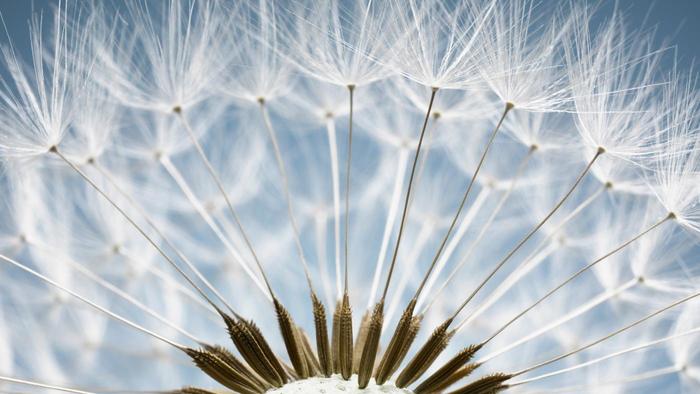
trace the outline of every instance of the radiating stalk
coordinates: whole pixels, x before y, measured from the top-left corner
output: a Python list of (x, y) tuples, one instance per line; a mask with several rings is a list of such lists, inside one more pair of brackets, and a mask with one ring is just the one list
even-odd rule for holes
[(326, 117), (326, 126), (329, 148), (329, 153), (331, 164), (331, 178), (333, 201), (334, 225), (334, 240), (335, 272), (336, 292), (338, 298), (342, 296), (340, 255), (340, 197), (339, 174), (339, 167), (337, 141), (335, 123), (335, 119), (331, 116)]
[(106, 179), (108, 183), (131, 204), (150, 226), (167, 246), (172, 249), (175, 253), (197, 277), (217, 298), (221, 302), (233, 313), (233, 309), (229, 303), (192, 262), (163, 232), (148, 212), (139, 204), (134, 199), (125, 189), (121, 187), (113, 175), (95, 160), (88, 162)]
[[(424, 294), (430, 295), (432, 301), (426, 306), (426, 310), (429, 309), (431, 303), (438, 298), (445, 286), (449, 283), (453, 276), (466, 262), (475, 248), (499, 213), (520, 179), (530, 159), (535, 151), (535, 148), (530, 148), (525, 156), (518, 165), (516, 171), (511, 180), (507, 189), (503, 194), (489, 217), (482, 226), (478, 235), (472, 240), (468, 249), (464, 254), (459, 264), (457, 264), (447, 281), (443, 284), (438, 292), (431, 294), (432, 287), (444, 268), (457, 246), (461, 243), (462, 239), (477, 213), (479, 213), (481, 206), (492, 192), (492, 188), (483, 188), (479, 193), (465, 216), (461, 222), (455, 235), (448, 244), (443, 254), (438, 261), (433, 274), (429, 278), (425, 286)], [(421, 310), (422, 303), (426, 296), (421, 296), (416, 307)]]
[[(410, 250), (405, 254), (404, 261), (411, 263), (417, 262), (426, 245), (434, 234), (436, 226), (435, 221), (427, 220), (423, 224), (414, 239), (412, 239)], [(397, 283), (395, 291), (386, 313), (386, 321), (392, 321), (393, 316), (405, 301), (402, 296), (411, 279), (415, 278), (415, 271), (409, 270), (403, 270)]]
[(696, 327), (688, 330), (658, 339), (650, 341), (621, 350), (575, 365), (565, 368), (526, 379), (510, 383), (509, 384), (510, 387), (537, 381), (570, 372), (596, 364), (612, 358), (667, 342), (679, 338), (693, 334), (700, 333), (700, 327)]
[(265, 128), (272, 143), (275, 157), (279, 172), (282, 179), (282, 186), (285, 199), (288, 217), (293, 231), (293, 236), (298, 256), (302, 265), (307, 283), (311, 292), (314, 292), (312, 283), (310, 270), (305, 255), (301, 241), (299, 228), (294, 214), (292, 198), (289, 185), (289, 179), (275, 131), (268, 113), (265, 100), (261, 98), (258, 101)]
[(326, 243), (327, 235), (327, 228), (328, 216), (324, 213), (316, 213), (314, 216), (314, 231), (317, 242), (315, 241), (317, 261), (319, 261), (319, 273), (321, 277), (321, 282), (324, 296), (326, 301), (326, 305), (334, 305), (335, 294), (332, 289), (332, 283), (331, 274), (326, 264), (327, 254)]
[(523, 369), (512, 374), (512, 377), (519, 376), (568, 357), (575, 354), (579, 353), (616, 336), (647, 321), (648, 320), (670, 309), (674, 308), (698, 297), (700, 297), (700, 292), (695, 292), (649, 314), (623, 327), (587, 344), (565, 353)]
[(43, 275), (21, 263), (7, 256), (0, 254), (0, 259), (39, 279), (47, 284), (60, 290), (83, 302), (113, 319), (118, 321), (176, 348), (184, 351), (187, 347), (164, 337), (137, 324), (91, 301), (77, 293), (61, 285), (49, 278)]
[(122, 299), (148, 315), (175, 330), (182, 335), (194, 342), (203, 345), (203, 341), (168, 319), (153, 310), (124, 291), (88, 269), (83, 265), (72, 260), (62, 255), (58, 250), (35, 243), (28, 240), (27, 242), (34, 247), (47, 253), (50, 253), (53, 259), (57, 259), (60, 263), (66, 264), (79, 273), (102, 288)]
[(215, 221), (207, 211), (204, 206), (195, 194), (181, 173), (170, 160), (167, 156), (163, 156), (159, 159), (161, 164), (178, 186), (195, 210), (209, 227), (248, 276), (270, 302), (272, 301), (272, 297), (267, 288), (254, 273), (235, 247), (232, 244)]
[(600, 392), (602, 387), (616, 386), (620, 385), (623, 386), (631, 383), (638, 382), (681, 372), (681, 368), (674, 365), (672, 366), (656, 369), (642, 373), (625, 377), (621, 379), (617, 379), (608, 381), (601, 381), (589, 384), (563, 387), (552, 389), (530, 391), (526, 394), (545, 394), (582, 392), (593, 393)]
[(408, 157), (409, 151), (406, 149), (400, 149), (394, 185), (391, 196), (390, 202), (379, 252), (376, 260), (375, 267), (367, 308), (369, 310), (375, 301), (381, 275), (386, 258), (386, 254), (391, 237), (397, 215), (400, 202), (401, 193), (407, 169)]
[(486, 310), (500, 299), (504, 294), (530, 272), (546, 261), (549, 255), (560, 248), (556, 241), (552, 242), (553, 238), (558, 234), (561, 229), (593, 202), (605, 191), (609, 189), (607, 185), (602, 185), (599, 189), (583, 201), (574, 209), (559, 223), (553, 228), (549, 232), (545, 238), (540, 241), (537, 245), (518, 267), (505, 278), (487, 298), (469, 317), (470, 321), (478, 317)]
[(0, 376), (0, 381), (28, 386), (40, 388), (65, 392), (69, 393), (80, 394), (98, 394), (90, 391), (79, 390), (61, 386), (47, 384), (34, 381), (26, 380), (3, 376)]
[[(214, 307), (200, 296), (194, 292), (188, 287), (177, 281), (161, 269), (152, 264), (147, 264), (145, 270), (166, 285), (173, 288), (176, 292), (180, 293), (194, 304), (201, 307), (210, 313), (206, 315), (209, 320), (218, 323), (220, 322), (220, 316)], [(126, 251), (120, 247), (117, 253), (120, 256), (124, 258), (133, 266), (137, 267), (143, 264), (143, 261), (131, 255)]]
[(99, 194), (126, 219), (167, 262), (201, 295), (212, 307), (217, 308), (213, 302), (199, 286), (195, 283), (189, 277), (151, 237), (113, 200), (84, 172), (65, 156), (55, 146), (50, 149), (50, 152), (56, 155), (73, 170)]
[(349, 203), (351, 192), (350, 188), (351, 184), (351, 171), (353, 139), (353, 125), (354, 97), (355, 85), (348, 85), (349, 101), (349, 115), (347, 152), (346, 169), (345, 196), (345, 205), (344, 214), (345, 216), (344, 229), (344, 293), (343, 298), (348, 292), (348, 268), (349, 262), (348, 258), (349, 248)]
[(575, 190), (596, 161), (604, 152), (603, 148), (599, 148), (595, 155), (589, 162), (585, 168), (577, 178), (574, 184), (547, 215), (505, 256), (473, 291), (465, 300), (451, 317), (456, 317), (468, 304), (473, 298), (500, 269), (536, 232), (553, 216)]
[(431, 275), (451, 235), (464, 207), (475, 182), (484, 163), (487, 155), (506, 116), (513, 107), (513, 103), (507, 103), (502, 115), (490, 136), (486, 146), (481, 156), (475, 171), (470, 180), (457, 210), (454, 215), (448, 229), (441, 242), (429, 267), (416, 291), (414, 298), (418, 298), (420, 295), (427, 281)]
[(571, 282), (583, 273), (609, 257), (617, 253), (645, 235), (652, 231), (666, 222), (675, 218), (675, 215), (670, 214), (652, 225), (614, 249), (579, 270), (564, 281), (548, 292), (534, 303), (519, 313), (504, 325), (491, 336), (483, 342), (485, 344), (489, 342), (516, 321), (560, 289)]
[(605, 291), (603, 293), (551, 323), (533, 332), (518, 340), (511, 342), (506, 346), (494, 352), (483, 357), (475, 362), (483, 364), (494, 358), (538, 337), (584, 314), (597, 306), (602, 304), (624, 292), (639, 283), (639, 280), (635, 278), (611, 290)]
[(408, 213), (408, 208), (411, 198), (411, 194), (417, 165), (424, 139), (427, 126), (438, 89), (439, 88), (432, 88), (429, 104), (426, 112), (417, 147), (415, 152), (406, 195), (403, 208), (398, 234), (391, 261), (381, 300), (385, 300), (394, 270), (399, 249), (402, 238), (406, 220)]

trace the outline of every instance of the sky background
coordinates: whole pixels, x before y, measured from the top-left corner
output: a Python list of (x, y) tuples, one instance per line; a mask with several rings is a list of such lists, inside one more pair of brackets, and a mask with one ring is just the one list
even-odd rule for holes
[[(700, 0), (618, 0), (619, 7), (627, 13), (630, 26), (636, 26), (647, 20), (647, 26), (658, 26), (659, 32), (659, 39), (670, 39), (671, 45), (677, 46), (679, 57), (683, 64), (689, 65), (695, 59), (700, 59), (700, 26), (697, 22), (700, 18)], [(49, 9), (52, 4), (57, 4), (59, 0), (0, 0), (0, 10), (8, 32), (12, 39), (18, 46), (26, 40), (28, 35), (28, 22), (33, 10), (37, 11)], [(617, 1), (611, 0), (601, 0), (601, 15), (609, 14)], [(542, 5), (553, 4), (562, 0), (542, 0)], [(1, 42), (7, 42), (7, 36), (0, 36)], [(113, 0), (104, 0), (114, 3), (120, 2)]]

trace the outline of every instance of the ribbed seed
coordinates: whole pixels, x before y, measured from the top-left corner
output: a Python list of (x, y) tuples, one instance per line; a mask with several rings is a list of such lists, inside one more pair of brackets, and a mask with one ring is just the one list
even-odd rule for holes
[[(383, 356), (379, 364), (375, 378), (378, 384), (383, 384), (391, 377), (403, 360), (407, 352), (401, 352), (410, 338), (409, 333), (416, 303), (416, 299), (412, 299), (407, 306), (397, 324), (386, 351)], [(408, 344), (409, 349), (415, 336), (415, 334)]]
[(317, 297), (315, 293), (311, 292), (314, 320), (316, 339), (316, 345), (319, 364), (319, 370), (322, 375), (329, 378), (333, 372), (331, 350), (329, 340), (325, 310), (324, 306)]
[(217, 356), (204, 350), (190, 349), (186, 349), (185, 351), (195, 363), (197, 367), (219, 383), (232, 390), (245, 394), (252, 394), (263, 393), (264, 390), (254, 387), (249, 386), (243, 381), (236, 379), (237, 372)]
[(340, 315), (342, 307), (341, 301), (339, 299), (336, 304), (335, 309), (333, 314), (332, 325), (332, 336), (331, 340), (332, 350), (332, 361), (333, 373), (340, 374)]
[(383, 322), (383, 316), (384, 302), (383, 300), (376, 304), (370, 320), (360, 362), (358, 376), (358, 384), (360, 389), (366, 388), (368, 384), (372, 374), (379, 344)]
[(296, 327), (290, 315), (277, 299), (273, 299), (274, 305), (277, 316), (279, 327), (289, 358), (296, 373), (301, 379), (305, 379), (309, 377), (309, 373), (303, 351), (303, 346), (300, 342), (296, 331)]
[(445, 348), (455, 331), (448, 332), (449, 325), (452, 323), (452, 319), (448, 319), (434, 330), (427, 342), (423, 346), (404, 369), (399, 376), (395, 384), (401, 388), (405, 388), (416, 380), (431, 366), (434, 361)]
[(444, 381), (448, 379), (463, 366), (471, 360), (476, 353), (480, 350), (483, 345), (471, 345), (463, 349), (459, 352), (443, 366), (421, 383), (414, 391), (416, 393), (427, 393), (436, 392), (435, 388), (441, 385)]
[(216, 394), (215, 392), (203, 389), (192, 387), (185, 387), (178, 390), (172, 391), (169, 393), (174, 394)]
[(262, 392), (273, 387), (269, 384), (256, 373), (250, 369), (236, 357), (227, 349), (221, 346), (215, 345), (216, 346), (205, 345), (204, 349), (218, 357), (238, 373), (241, 380), (245, 380), (249, 386), (259, 388)]
[(279, 375), (283, 384), (289, 380), (289, 377), (285, 369), (276, 354), (272, 350), (262, 333), (255, 323), (251, 320), (248, 321), (242, 320), (250, 334), (251, 334), (262, 351), (265, 358), (269, 361), (277, 375)]
[(340, 312), (339, 331), (339, 350), (340, 372), (344, 380), (349, 380), (352, 374), (353, 346), (352, 312), (347, 291), (343, 296)]
[(512, 377), (511, 375), (498, 373), (492, 375), (488, 375), (481, 378), (454, 391), (453, 391), (448, 394), (494, 394), (507, 388), (503, 383)]
[(359, 374), (360, 363), (366, 340), (372, 315), (368, 309), (364, 314), (361, 320), (361, 323), (355, 340), (353, 356), (353, 367), (352, 369), (354, 374)]
[(311, 346), (308, 335), (306, 333), (301, 327), (297, 326), (297, 333), (299, 338), (300, 338), (305, 357), (306, 362), (310, 377), (311, 376), (317, 376), (321, 375), (319, 362)]
[(283, 383), (282, 379), (270, 363), (254, 336), (248, 328), (246, 323), (242, 320), (235, 320), (222, 312), (221, 314), (227, 326), (228, 332), (234, 344), (241, 355), (251, 368), (270, 384), (275, 387), (281, 387)]
[(460, 380), (472, 374), (475, 370), (482, 365), (479, 363), (471, 363), (461, 368), (441, 383), (433, 388), (435, 392), (441, 392), (455, 383)]

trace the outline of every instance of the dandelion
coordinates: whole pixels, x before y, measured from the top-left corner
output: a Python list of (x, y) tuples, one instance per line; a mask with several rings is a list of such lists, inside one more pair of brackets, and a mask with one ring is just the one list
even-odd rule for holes
[(384, 393), (607, 392), (695, 392), (700, 386), (697, 358), (699, 189), (698, 95), (694, 68), (684, 69), (669, 50), (655, 46), (655, 30), (633, 27), (617, 9), (603, 22), (589, 5), (569, 4), (551, 8), (532, 1), (271, 1), (191, 1), (127, 4), (121, 7), (59, 1), (48, 19), (38, 14), (31, 22), (30, 58), (25, 59), (10, 37), (2, 47), (0, 99), (0, 183), (5, 197), (0, 204), (0, 290), (0, 386), (7, 391), (45, 390), (86, 394), (145, 391), (188, 394), (328, 392)]

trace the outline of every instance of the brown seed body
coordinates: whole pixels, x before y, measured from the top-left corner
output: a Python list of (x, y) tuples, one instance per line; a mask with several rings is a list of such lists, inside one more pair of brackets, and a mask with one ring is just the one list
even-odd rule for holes
[(383, 316), (384, 302), (380, 301), (375, 307), (371, 317), (365, 343), (362, 352), (358, 375), (358, 384), (361, 389), (366, 388), (371, 377), (379, 344), (383, 322)]

